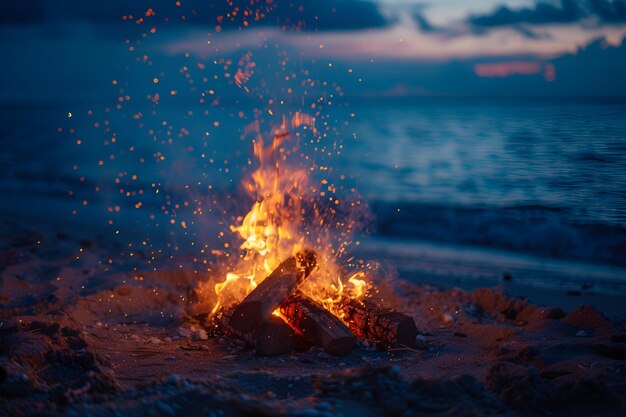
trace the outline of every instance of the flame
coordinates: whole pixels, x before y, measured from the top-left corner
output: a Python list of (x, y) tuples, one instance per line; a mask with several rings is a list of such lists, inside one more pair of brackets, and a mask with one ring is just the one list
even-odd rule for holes
[(336, 276), (336, 284), (332, 283), (326, 288), (321, 288), (317, 285), (303, 289), (303, 293), (308, 296), (317, 301), (329, 311), (342, 320), (346, 316), (342, 309), (346, 302), (350, 300), (359, 299), (363, 297), (371, 285), (363, 278), (367, 278), (365, 272), (359, 271), (350, 276), (347, 281), (349, 286), (344, 285), (340, 276)]
[[(261, 135), (257, 134), (254, 144), (254, 154), (259, 164), (249, 180), (244, 183), (245, 189), (255, 200), (250, 210), (245, 216), (236, 218), (239, 224), (230, 226), (230, 231), (241, 240), (240, 246), (241, 255), (230, 272), (226, 273), (224, 280), (213, 285), (215, 301), (212, 313), (217, 313), (221, 307), (236, 304), (242, 300), (285, 259), (293, 255), (306, 246), (314, 248), (317, 252), (318, 268), (300, 288), (303, 293), (321, 304), (339, 318), (343, 318), (341, 307), (348, 300), (364, 297), (370, 286), (363, 271), (352, 273), (344, 284), (341, 277), (344, 273), (339, 266), (339, 259), (350, 240), (346, 238), (338, 243), (330, 237), (329, 224), (346, 224), (349, 230), (344, 235), (353, 230), (350, 219), (339, 221), (328, 218), (337, 210), (321, 210), (320, 193), (310, 178), (310, 169), (295, 168), (287, 163), (287, 149), (285, 145), (290, 136), (286, 129), (287, 121), (284, 117), (282, 125), (274, 131), (274, 140), (266, 147)], [(288, 121), (292, 129), (302, 126), (314, 131), (315, 118), (304, 113), (297, 113)], [(282, 317), (278, 310), (272, 314)]]

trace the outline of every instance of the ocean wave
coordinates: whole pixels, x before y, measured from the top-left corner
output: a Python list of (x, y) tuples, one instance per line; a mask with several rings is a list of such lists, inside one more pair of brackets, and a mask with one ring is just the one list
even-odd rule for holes
[(401, 203), (376, 202), (372, 204), (372, 209), (377, 217), (377, 234), (389, 237), (411, 238), (451, 244), (489, 247), (539, 255), (553, 258), (574, 259), (620, 265), (626, 265), (626, 229), (618, 226), (596, 223), (583, 223), (572, 219), (569, 209), (565, 208), (534, 205), (526, 205), (500, 208), (492, 207), (470, 207)]

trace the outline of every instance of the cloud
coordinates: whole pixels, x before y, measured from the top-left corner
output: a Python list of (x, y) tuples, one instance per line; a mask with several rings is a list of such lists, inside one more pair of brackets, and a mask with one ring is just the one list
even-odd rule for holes
[(626, 1), (622, 0), (616, 0), (612, 1), (606, 0), (588, 0), (588, 5), (593, 12), (603, 21), (609, 23), (617, 23), (626, 22)]
[(504, 61), (500, 62), (478, 63), (474, 65), (474, 71), (477, 76), (486, 78), (507, 77), (514, 75), (533, 75), (543, 71), (543, 63), (534, 61)]
[(529, 39), (544, 40), (548, 40), (552, 38), (549, 33), (540, 33), (532, 29), (528, 25), (522, 24), (514, 26), (514, 29), (519, 33), (525, 37)]
[(532, 8), (512, 9), (506, 6), (501, 6), (491, 13), (483, 15), (473, 15), (468, 18), (468, 22), (474, 26), (485, 27), (508, 26), (524, 23), (533, 24), (570, 23), (580, 20), (582, 16), (581, 11), (577, 3), (573, 0), (561, 0), (561, 4), (557, 5), (542, 2), (538, 3)]
[(424, 33), (436, 33), (441, 31), (441, 29), (432, 25), (428, 19), (424, 15), (421, 11), (413, 13), (413, 17), (420, 31)]
[(471, 25), (481, 28), (491, 28), (505, 26), (513, 26), (523, 24), (537, 25), (558, 24), (571, 24), (589, 18), (595, 18), (600, 23), (612, 24), (626, 22), (626, 0), (561, 0), (557, 3), (550, 3), (543, 1), (538, 2), (532, 7), (513, 9), (506, 6), (500, 6), (492, 12), (487, 14), (470, 16), (466, 21)]
[[(454, 24), (443, 26), (433, 25), (426, 17), (420, 9), (412, 13), (413, 19), (421, 33), (441, 35), (448, 38), (464, 36), (483, 36), (488, 34), (490, 27), (473, 24)], [(529, 24), (519, 22), (510, 25), (510, 28), (517, 32), (526, 38), (538, 40), (541, 39), (551, 39), (550, 35), (546, 33), (540, 33), (532, 29)]]
[(256, 25), (275, 26), (306, 31), (353, 30), (384, 27), (390, 22), (379, 12), (377, 4), (370, 0), (302, 0), (295, 2), (284, 0), (265, 1), (235, 0), (228, 2), (224, 0), (184, 0), (178, 4), (172, 0), (111, 0), (99, 2), (86, 2), (82, 0), (34, 0), (27, 2), (9, 1), (0, 3), (0, 23), (7, 24), (43, 23), (53, 21), (86, 21), (92, 23), (120, 22), (123, 16), (133, 15), (132, 22), (143, 17), (147, 22), (146, 13), (150, 8), (155, 13), (149, 21), (168, 24), (191, 23), (211, 27), (220, 26), (225, 29)]
[(0, 2), (0, 24), (23, 24), (34, 23), (42, 20), (44, 16), (44, 0), (34, 0), (27, 2), (7, 2), (9, 1)]
[(430, 22), (430, 20), (424, 14), (425, 5), (419, 5), (418, 7), (414, 7), (414, 9), (411, 13), (411, 17), (417, 26), (420, 32), (426, 34), (432, 34), (439, 35), (443, 37), (451, 38), (460, 36), (481, 34), (474, 30), (470, 30), (467, 26), (451, 25), (436, 25)]
[(370, 1), (358, 0), (302, 0), (297, 3), (280, 2), (275, 10), (276, 16), (281, 22), (302, 23), (305, 29), (310, 28), (321, 30), (350, 30), (381, 27), (386, 26), (388, 22), (380, 13), (376, 4)]

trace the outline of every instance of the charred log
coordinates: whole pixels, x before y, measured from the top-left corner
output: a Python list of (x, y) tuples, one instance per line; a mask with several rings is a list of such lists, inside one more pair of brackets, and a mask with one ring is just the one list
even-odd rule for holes
[(369, 340), (379, 347), (384, 348), (391, 348), (405, 346), (414, 346), (417, 333), (417, 328), (414, 321), (411, 317), (401, 313), (386, 309), (381, 308), (371, 303), (353, 300), (345, 305), (343, 309), (346, 315), (344, 319), (354, 334), (361, 339)]
[(216, 326), (220, 328), (227, 336), (245, 341), (249, 345), (255, 348), (260, 355), (267, 356), (274, 356), (284, 354), (290, 352), (294, 346), (294, 333), (290, 326), (278, 317), (273, 316), (265, 322), (248, 332), (241, 332), (230, 325), (230, 321), (232, 310), (223, 310), (216, 318)]
[(249, 333), (260, 327), (264, 323), (272, 320), (272, 312), (279, 307), (281, 303), (292, 295), (300, 283), (307, 278), (316, 265), (316, 257), (314, 251), (304, 250), (284, 261), (236, 307), (229, 321), (229, 326), (241, 333)]
[(302, 335), (305, 340), (311, 344), (322, 347), (325, 351), (333, 355), (340, 356), (346, 355), (351, 352), (356, 343), (356, 337), (344, 323), (320, 305), (312, 300), (302, 295), (298, 295), (290, 298), (283, 303), (280, 308), (280, 312), (284, 318), (295, 331)]

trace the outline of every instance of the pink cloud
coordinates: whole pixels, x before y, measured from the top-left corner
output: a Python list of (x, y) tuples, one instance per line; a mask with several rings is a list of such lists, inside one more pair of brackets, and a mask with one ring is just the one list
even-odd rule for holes
[(490, 78), (497, 77), (508, 77), (514, 75), (533, 75), (542, 72), (544, 66), (538, 62), (508, 61), (510, 62), (499, 62), (478, 64), (474, 65), (474, 70), (475, 74), (481, 77), (486, 77)]

